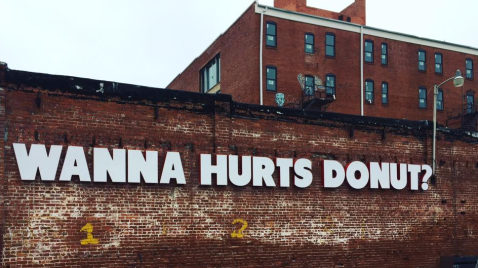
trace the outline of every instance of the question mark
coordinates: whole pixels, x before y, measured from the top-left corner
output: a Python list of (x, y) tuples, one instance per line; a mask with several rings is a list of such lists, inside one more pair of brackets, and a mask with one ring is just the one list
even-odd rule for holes
[(428, 165), (422, 165), (422, 171), (425, 171), (425, 173), (422, 178), (422, 184), (421, 186), (424, 191), (428, 190), (429, 186), (428, 184), (428, 180), (429, 180), (433, 173), (432, 168)]
[(239, 230), (231, 232), (231, 237), (236, 238), (243, 238), (244, 236), (244, 234), (242, 232), (248, 227), (248, 223), (244, 219), (238, 218), (240, 219), (235, 219), (232, 224), (241, 223), (243, 224), (241, 228)]

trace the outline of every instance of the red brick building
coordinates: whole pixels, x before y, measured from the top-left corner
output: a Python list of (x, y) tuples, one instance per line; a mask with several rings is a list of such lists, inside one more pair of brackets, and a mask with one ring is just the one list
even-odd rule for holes
[[(279, 101), (284, 107), (352, 114), (414, 120), (431, 120), (433, 113), (433, 86), (455, 75), (456, 69), (460, 70), (466, 79), (463, 87), (455, 88), (452, 83), (445, 84), (439, 92), (437, 104), (439, 123), (454, 128), (465, 128), (476, 131), (476, 116), (475, 95), (478, 85), (476, 78), (478, 74), (474, 66), (478, 61), (478, 49), (389, 31), (366, 26), (366, 0), (358, 0), (339, 13), (308, 7), (305, 0), (275, 0), (275, 7), (252, 4), (235, 23), (171, 82), (167, 88), (210, 93), (219, 92), (232, 95), (234, 100), (241, 102), (277, 106), (276, 99), (277, 93), (284, 94), (283, 103)], [(299, 84), (298, 77), (300, 73), (304, 79)], [(319, 78), (323, 86), (315, 85)]]
[[(360, 190), (343, 185), (334, 190), (323, 187), (321, 160), (335, 160), (344, 165), (353, 161), (422, 164), (431, 164), (432, 131), (430, 122), (404, 120), (299, 110), (234, 102), (228, 94), (207, 94), (150, 88), (104, 81), (10, 70), (0, 64), (0, 262), (2, 267), (328, 267), (394, 267), (449, 268), (476, 262), (478, 243), (478, 186), (476, 182), (478, 166), (478, 137), (474, 133), (451, 129), (438, 131), (437, 172), (427, 191), (372, 189), (368, 186)], [(149, 184), (142, 180), (137, 184), (113, 182), (112, 176), (105, 182), (83, 181), (81, 176), (72, 175), (69, 181), (60, 181), (69, 153), (65, 148), (81, 149), (92, 177), (97, 148), (106, 148), (116, 157), (114, 150), (124, 149), (158, 153), (161, 164), (170, 152), (180, 152), (187, 184)], [(252, 156), (275, 158), (311, 159), (313, 180), (308, 188), (291, 187), (217, 186), (200, 185), (200, 154)], [(45, 145), (51, 155), (60, 145), (62, 149), (58, 170), (40, 170), (31, 181), (23, 180), (14, 144), (23, 144), (28, 148)], [(53, 181), (43, 181), (44, 172), (52, 173)], [(276, 171), (272, 179), (278, 184), (279, 179)], [(82, 162), (72, 161), (72, 166), (79, 167)]]

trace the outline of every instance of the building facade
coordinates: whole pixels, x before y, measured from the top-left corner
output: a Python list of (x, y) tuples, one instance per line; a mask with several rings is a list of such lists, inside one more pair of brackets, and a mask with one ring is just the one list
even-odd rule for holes
[[(436, 177), (428, 182), (428, 190), (376, 188), (369, 184), (359, 189), (344, 185), (331, 189), (324, 186), (324, 161), (334, 161), (344, 166), (350, 163), (401, 163), (419, 165), (431, 163), (432, 130), (429, 122), (319, 112), (237, 103), (228, 94), (206, 94), (150, 88), (104, 81), (10, 70), (0, 64), (0, 196), (0, 266), (5, 267), (316, 267), (391, 267), (452, 268), (477, 260), (478, 206), (476, 176), (478, 168), (477, 134), (458, 130), (438, 130), (438, 164)], [(311, 160), (310, 173), (313, 179), (308, 187), (297, 187), (291, 179), (290, 187), (283, 187), (283, 177), (275, 170), (269, 185), (217, 185), (219, 174), (210, 185), (202, 184), (202, 154), (216, 156), (247, 156), (274, 159)], [(131, 151), (140, 152), (141, 157), (157, 156), (156, 163), (162, 171), (169, 153), (179, 153), (186, 183), (150, 183), (148, 172), (136, 177), (137, 181), (132, 184), (131, 170), (141, 164), (132, 165)], [(96, 170), (106, 166), (98, 163), (96, 150), (106, 150), (118, 165), (113, 167), (109, 163), (109, 177), (99, 182)], [(115, 174), (126, 171), (119, 157), (128, 150), (128, 175), (121, 182)], [(39, 153), (38, 148), (48, 148), (48, 154), (29, 162), (24, 159)], [(25, 164), (33, 165), (33, 173), (25, 174)], [(55, 167), (54, 154), (60, 160)], [(26, 148), (23, 158), (19, 148)], [(400, 180), (408, 181), (406, 173)]]
[(359, 0), (339, 13), (308, 7), (305, 0), (275, 1), (275, 7), (252, 4), (239, 19), (204, 52), (170, 83), (167, 88), (198, 92), (231, 94), (236, 101), (248, 103), (351, 114), (414, 120), (431, 120), (433, 116), (433, 86), (451, 77), (459, 70), (465, 78), (464, 86), (456, 89), (452, 83), (446, 84), (439, 90), (437, 98), (437, 119), (440, 124), (453, 128), (476, 130), (476, 115), (475, 96), (478, 85), (475, 67), (478, 57), (478, 49), (374, 28), (366, 26), (365, 0)]

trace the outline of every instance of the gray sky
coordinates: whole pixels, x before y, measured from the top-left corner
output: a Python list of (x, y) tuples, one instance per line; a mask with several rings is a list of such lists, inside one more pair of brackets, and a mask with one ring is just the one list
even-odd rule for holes
[[(50, 0), (0, 0), (0, 61), (7, 62), (11, 69), (91, 78), (157, 87), (164, 87), (236, 20), (253, 1), (249, 0), (128, 0), (84, 0), (80, 1)], [(478, 9), (478, 0), (367, 0), (367, 24), (370, 26), (469, 46), (478, 47), (478, 28), (473, 20)], [(309, 5), (331, 10), (338, 11), (350, 4), (354, 0), (308, 0)], [(272, 5), (273, 0), (263, 0), (259, 3)]]

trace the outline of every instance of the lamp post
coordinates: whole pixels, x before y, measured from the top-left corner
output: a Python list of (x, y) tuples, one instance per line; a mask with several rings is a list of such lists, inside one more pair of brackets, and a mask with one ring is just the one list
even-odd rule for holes
[(438, 91), (441, 86), (449, 81), (453, 80), (454, 85), (455, 87), (459, 87), (463, 86), (464, 82), (464, 79), (462, 75), (460, 70), (457, 70), (455, 76), (452, 77), (439, 84), (434, 86), (434, 98), (433, 119), (433, 152), (432, 159), (433, 175), (435, 175), (436, 167), (436, 132), (437, 118), (436, 120), (437, 112), (437, 101)]

